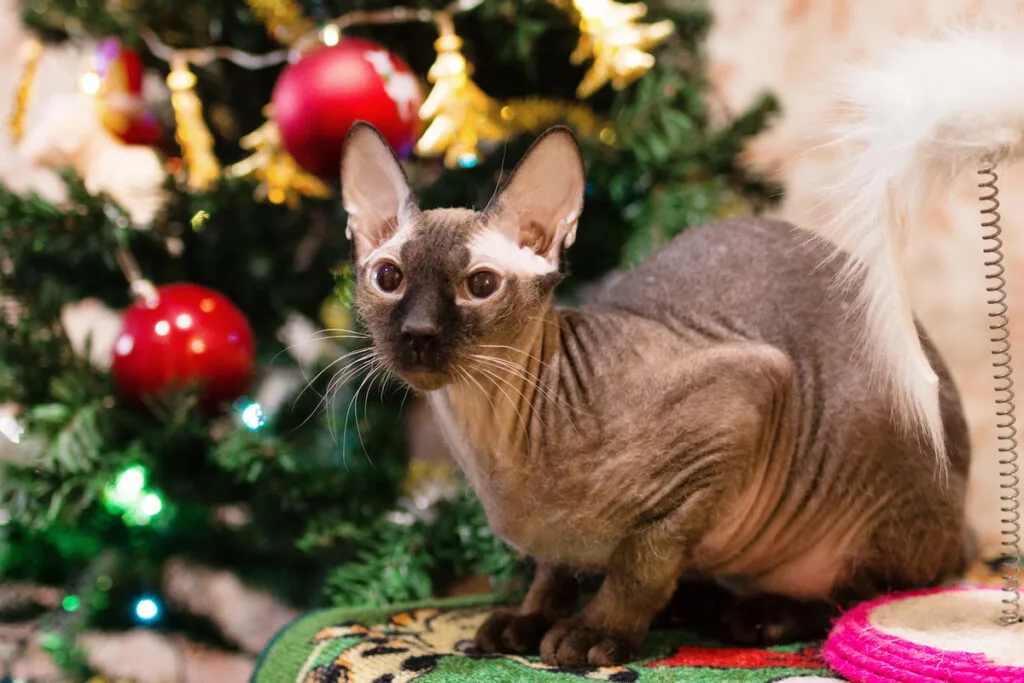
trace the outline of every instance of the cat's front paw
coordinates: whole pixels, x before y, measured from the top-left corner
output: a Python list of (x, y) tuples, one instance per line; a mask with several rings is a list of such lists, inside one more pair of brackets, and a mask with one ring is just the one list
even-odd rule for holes
[(558, 622), (547, 633), (541, 642), (540, 651), (543, 661), (549, 665), (561, 667), (612, 666), (623, 664), (631, 660), (639, 649), (643, 636), (597, 628), (588, 624), (583, 616), (575, 616)]
[(539, 613), (522, 613), (516, 608), (499, 608), (492, 612), (476, 631), (475, 642), (478, 648), (486, 653), (537, 654), (541, 640), (553, 623), (550, 619)]

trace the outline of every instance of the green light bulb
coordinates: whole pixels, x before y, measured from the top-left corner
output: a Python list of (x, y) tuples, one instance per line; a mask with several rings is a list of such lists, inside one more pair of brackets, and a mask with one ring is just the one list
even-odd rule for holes
[(146, 472), (142, 466), (137, 465), (124, 470), (118, 477), (115, 484), (115, 492), (118, 497), (124, 499), (128, 499), (136, 497), (140, 494), (145, 484)]
[(74, 595), (68, 595), (63, 598), (62, 605), (66, 612), (74, 612), (78, 610), (80, 606), (80, 600), (78, 596)]
[(162, 499), (156, 494), (151, 493), (144, 496), (140, 502), (139, 507), (139, 511), (144, 515), (151, 517), (159, 514), (163, 507)]

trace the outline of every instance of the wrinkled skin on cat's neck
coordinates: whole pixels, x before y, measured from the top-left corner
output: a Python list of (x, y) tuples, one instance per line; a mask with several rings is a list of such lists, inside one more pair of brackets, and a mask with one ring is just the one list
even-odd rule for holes
[[(890, 589), (930, 586), (960, 570), (970, 556), (963, 506), (969, 447), (958, 395), (939, 356), (925, 343), (938, 376), (951, 458), (949, 482), (939, 485), (933, 454), (893, 427), (882, 392), (869, 384), (857, 359), (857, 324), (844, 316), (849, 293), (829, 288), (841, 261), (786, 223), (742, 219), (688, 231), (608, 289), (594, 304), (573, 310), (551, 306), (562, 250), (572, 242), (582, 206), (583, 170), (571, 135), (557, 130), (539, 139), (487, 210), (419, 211), (396, 159), (373, 129), (357, 126), (345, 147), (342, 184), (359, 271), (357, 306), (379, 354), (392, 370), (426, 395), (496, 534), (538, 561), (533, 585), (521, 606), (495, 611), (477, 633), (477, 644), (486, 651), (539, 652), (547, 663), (563, 666), (619, 664), (635, 656), (653, 620), (677, 594), (672, 611), (700, 615), (700, 606), (676, 592), (683, 574), (716, 580), (731, 592), (701, 590), (724, 599), (711, 618), (740, 643), (773, 643), (820, 635), (837, 608)], [(578, 571), (603, 571), (603, 585), (577, 614)]]

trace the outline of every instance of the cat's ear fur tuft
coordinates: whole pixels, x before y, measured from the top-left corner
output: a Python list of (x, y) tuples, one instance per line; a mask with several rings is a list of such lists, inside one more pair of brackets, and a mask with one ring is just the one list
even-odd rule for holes
[(568, 128), (559, 126), (548, 130), (536, 140), (519, 163), (506, 184), (485, 211), (489, 225), (497, 229), (519, 246), (527, 247), (557, 267), (562, 247), (571, 246), (575, 239), (578, 220), (582, 211), (585, 186), (584, 164), (577, 141)]
[(363, 258), (403, 228), (408, 226), (419, 209), (402, 166), (394, 152), (380, 133), (370, 124), (361, 121), (353, 124), (343, 145), (341, 164), (342, 196), (344, 208), (348, 215), (346, 234), (354, 242), (356, 257)]

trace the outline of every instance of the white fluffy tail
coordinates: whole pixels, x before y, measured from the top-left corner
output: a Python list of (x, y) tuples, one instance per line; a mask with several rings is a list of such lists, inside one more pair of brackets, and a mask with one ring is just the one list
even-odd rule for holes
[(943, 470), (948, 460), (939, 400), (937, 376), (926, 358), (915, 326), (905, 275), (906, 226), (915, 220), (930, 192), (947, 190), (960, 171), (980, 169), (986, 163), (1019, 155), (1024, 146), (1024, 42), (993, 32), (962, 30), (934, 39), (908, 41), (872, 66), (855, 68), (844, 76), (842, 93), (853, 119), (841, 126), (834, 142), (855, 148), (852, 156), (843, 156), (842, 180), (828, 191), (828, 206), (834, 212), (823, 227), (825, 234), (853, 256), (841, 277), (865, 276), (856, 313), (863, 314), (866, 330), (865, 346), (871, 373), (889, 387), (896, 415), (905, 427), (921, 431), (934, 448)]

